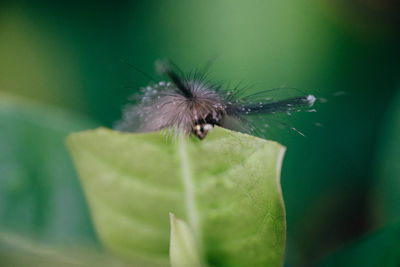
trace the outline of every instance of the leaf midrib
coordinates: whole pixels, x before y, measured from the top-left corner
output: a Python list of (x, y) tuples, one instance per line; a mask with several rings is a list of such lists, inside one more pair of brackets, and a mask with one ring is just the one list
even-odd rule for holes
[(189, 158), (186, 144), (188, 137), (183, 134), (182, 133), (179, 137), (178, 148), (179, 156), (181, 164), (181, 173), (184, 192), (184, 202), (188, 223), (190, 227), (193, 232), (195, 240), (200, 252), (201, 243), (200, 245), (201, 234), (199, 218), (196, 203), (194, 191), (194, 184), (193, 175)]

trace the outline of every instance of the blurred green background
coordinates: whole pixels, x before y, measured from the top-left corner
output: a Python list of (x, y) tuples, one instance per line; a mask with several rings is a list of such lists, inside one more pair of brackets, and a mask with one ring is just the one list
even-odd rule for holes
[(287, 211), (287, 249), (285, 266), (308, 266), (316, 264), (334, 266), (394, 266), (399, 259), (400, 181), (400, 5), (391, 0), (255, 1), (108, 1), (85, 2), (59, 1), (3, 1), (0, 5), (0, 239), (0, 258), (10, 259), (10, 246), (3, 234), (13, 233), (48, 244), (93, 244), (99, 246), (79, 183), (64, 144), (64, 139), (68, 133), (102, 125), (110, 128), (121, 116), (121, 109), (130, 95), (146, 84), (148, 79), (121, 61), (127, 61), (155, 77), (154, 60), (168, 57), (185, 70), (203, 66), (210, 58), (218, 57), (212, 68), (212, 77), (219, 81), (256, 83), (253, 91), (275, 88), (284, 85), (297, 88), (327, 99), (326, 103), (318, 105), (318, 113), (294, 115), (289, 122), (307, 134), (306, 139), (289, 131), (281, 131), (276, 139), (288, 147), (282, 174), (282, 185)]

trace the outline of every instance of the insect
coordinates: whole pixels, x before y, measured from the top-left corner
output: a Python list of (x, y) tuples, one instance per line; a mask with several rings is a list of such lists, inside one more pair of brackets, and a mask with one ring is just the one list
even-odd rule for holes
[[(147, 132), (168, 129), (175, 132), (182, 131), (187, 135), (193, 135), (202, 140), (215, 125), (230, 129), (257, 135), (257, 129), (253, 124), (251, 118), (255, 116), (266, 116), (277, 113), (285, 113), (298, 112), (312, 107), (316, 99), (313, 95), (309, 94), (278, 100), (268, 97), (275, 89), (262, 91), (254, 94), (246, 94), (246, 90), (237, 88), (229, 89), (221, 85), (207, 80), (207, 75), (197, 72), (185, 74), (169, 62), (163, 61), (158, 61), (155, 66), (160, 73), (168, 77), (169, 81), (163, 81), (155, 83), (141, 89), (141, 94), (135, 96), (136, 104), (127, 106), (124, 110), (122, 119), (116, 126), (116, 130)], [(289, 127), (296, 132), (297, 128)]]

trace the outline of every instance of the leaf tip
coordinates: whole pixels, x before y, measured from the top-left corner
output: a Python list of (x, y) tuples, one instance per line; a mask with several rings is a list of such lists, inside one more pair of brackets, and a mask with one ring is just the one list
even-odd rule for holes
[(172, 267), (177, 267), (194, 266), (192, 267), (202, 266), (194, 237), (192, 232), (186, 222), (176, 218), (172, 212), (169, 213), (170, 219), (171, 228), (170, 241), (170, 262)]

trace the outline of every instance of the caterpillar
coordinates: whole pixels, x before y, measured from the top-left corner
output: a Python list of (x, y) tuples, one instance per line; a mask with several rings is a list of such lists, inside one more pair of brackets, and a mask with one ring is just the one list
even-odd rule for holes
[[(237, 88), (229, 89), (220, 84), (208, 80), (206, 72), (192, 72), (185, 74), (176, 66), (166, 61), (156, 61), (156, 68), (160, 74), (168, 77), (168, 81), (161, 81), (141, 88), (141, 92), (134, 97), (138, 103), (126, 106), (123, 112), (123, 118), (115, 126), (116, 130), (125, 131), (147, 132), (168, 129), (176, 133), (181, 131), (188, 135), (193, 135), (202, 140), (214, 126), (218, 126), (256, 135), (257, 129), (252, 122), (251, 118), (255, 116), (269, 116), (276, 113), (285, 113), (298, 112), (306, 109), (311, 112), (316, 110), (310, 110), (317, 98), (311, 94), (306, 94), (296, 89), (292, 88), (302, 95), (294, 97), (276, 100), (268, 95), (277, 89), (264, 90), (256, 93), (246, 94), (246, 88)], [(291, 129), (301, 133), (293, 127)]]

